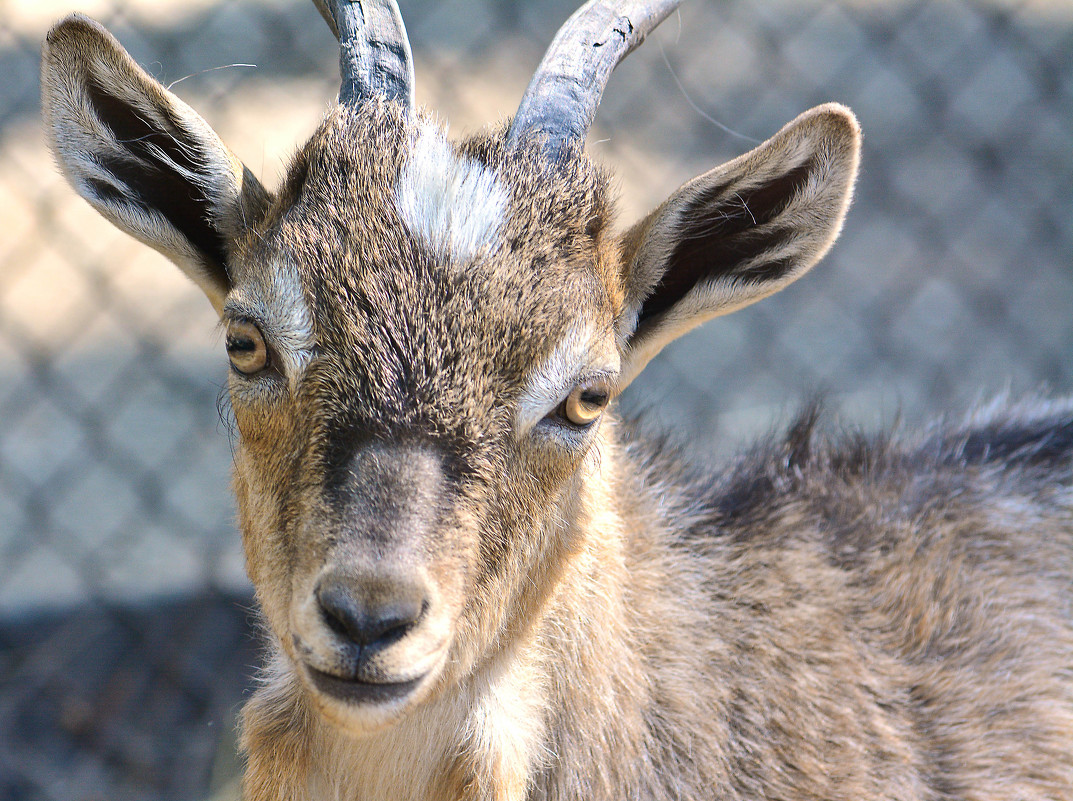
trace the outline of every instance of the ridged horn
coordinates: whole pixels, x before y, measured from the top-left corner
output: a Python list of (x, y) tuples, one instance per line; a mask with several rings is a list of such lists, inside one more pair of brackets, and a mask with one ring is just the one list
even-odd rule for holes
[(618, 63), (643, 42), (647, 35), (681, 4), (679, 0), (591, 0), (575, 12), (558, 31), (527, 88), (507, 135), (507, 146), (513, 148), (533, 136), (544, 136), (548, 155), (555, 158), (567, 143), (583, 140), (592, 122), (607, 82)]
[(414, 74), (411, 50), (397, 3), (392, 0), (312, 0), (340, 42), (340, 61), (341, 85), (338, 102), (344, 105), (353, 105), (378, 95), (401, 102), (411, 111), (414, 107)]

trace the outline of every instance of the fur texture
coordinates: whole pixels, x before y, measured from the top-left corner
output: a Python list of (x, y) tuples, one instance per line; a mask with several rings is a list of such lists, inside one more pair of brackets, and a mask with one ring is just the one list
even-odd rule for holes
[[(54, 28), (46, 45), (43, 82), (50, 141), (72, 184), (110, 220), (165, 252), (205, 290), (234, 336), (230, 396), (237, 427), (235, 484), (248, 567), (271, 636), (262, 683), (241, 714), (247, 800), (391, 799), (395, 801), (601, 801), (695, 799), (984, 801), (1073, 798), (1073, 404), (1007, 404), (917, 438), (824, 435), (810, 411), (790, 431), (718, 472), (696, 468), (676, 449), (616, 419), (613, 407), (593, 422), (572, 420), (565, 400), (578, 392), (599, 409), (670, 339), (704, 320), (760, 299), (803, 275), (827, 250), (841, 226), (857, 167), (860, 134), (851, 112), (834, 104), (808, 111), (759, 148), (694, 180), (625, 234), (615, 233), (609, 179), (575, 144), (548, 161), (541, 140), (506, 149), (502, 128), (453, 144), (429, 119), (385, 98), (331, 109), (273, 196), (251, 182), (204, 122), (143, 73), (99, 25), (75, 16)], [(143, 135), (131, 142), (115, 133), (133, 119)], [(202, 153), (190, 164), (167, 153)], [(264, 362), (249, 359), (262, 338)]]

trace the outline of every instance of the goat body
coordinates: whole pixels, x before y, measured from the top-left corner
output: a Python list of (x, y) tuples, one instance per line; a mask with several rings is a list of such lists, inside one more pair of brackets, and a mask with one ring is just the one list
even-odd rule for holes
[(695, 799), (1073, 800), (1073, 404), (1036, 402), (997, 408), (908, 443), (821, 434), (810, 411), (789, 432), (716, 475), (615, 417), (612, 400), (665, 344), (696, 325), (764, 298), (807, 273), (839, 234), (857, 170), (861, 134), (851, 111), (833, 103), (805, 112), (756, 149), (689, 182), (635, 226), (615, 232), (609, 176), (584, 155), (583, 141), (610, 69), (676, 5), (668, 0), (592, 0), (562, 28), (510, 125), (454, 143), (428, 113), (413, 108), (412, 61), (394, 3), (314, 0), (342, 42), (340, 97), (273, 193), (262, 186), (193, 110), (147, 75), (99, 24), (76, 14), (52, 28), (44, 48), (42, 79), (47, 137), (70, 183), (111, 222), (166, 254), (201, 288), (220, 315), (230, 361), (229, 394), (236, 421), (235, 485), (247, 564), (271, 638), (262, 683), (241, 714), (248, 801), (321, 799), (601, 801)]

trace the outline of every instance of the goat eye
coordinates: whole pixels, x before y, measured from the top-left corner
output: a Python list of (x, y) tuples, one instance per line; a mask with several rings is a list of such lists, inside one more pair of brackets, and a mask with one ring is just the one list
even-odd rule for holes
[(559, 416), (571, 424), (580, 427), (588, 426), (597, 419), (609, 403), (610, 397), (610, 388), (607, 381), (602, 380), (579, 384), (562, 403), (558, 411)]
[(251, 376), (264, 370), (269, 364), (268, 351), (263, 335), (257, 326), (247, 321), (237, 320), (228, 322), (225, 343), (232, 368), (241, 375)]

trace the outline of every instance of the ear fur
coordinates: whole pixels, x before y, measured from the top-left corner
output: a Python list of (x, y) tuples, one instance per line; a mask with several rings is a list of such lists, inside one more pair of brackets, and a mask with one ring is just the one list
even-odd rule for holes
[(854, 114), (841, 105), (827, 104), (803, 113), (761, 146), (685, 184), (655, 211), (624, 234), (622, 244), (626, 301), (618, 332), (627, 345), (619, 389), (624, 388), (665, 344), (712, 317), (732, 312), (776, 292), (803, 275), (827, 252), (839, 233), (851, 196), (859, 162), (860, 130)]
[(107, 30), (90, 18), (75, 13), (55, 25), (47, 36), (42, 55), (42, 102), (47, 141), (68, 181), (88, 202), (115, 225), (166, 255), (197, 283), (219, 312), (232, 283), (227, 268), (233, 244), (247, 229), (248, 222), (262, 215), (269, 204), (269, 195), (198, 114), (141, 69)]

